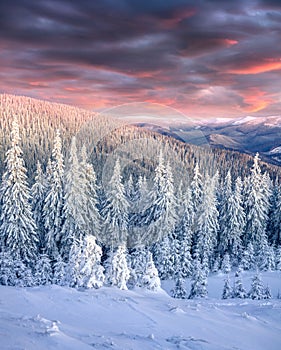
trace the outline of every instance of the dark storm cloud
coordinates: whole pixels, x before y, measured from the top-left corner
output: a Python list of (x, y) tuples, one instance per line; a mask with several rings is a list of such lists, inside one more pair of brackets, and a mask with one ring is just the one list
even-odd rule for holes
[[(272, 72), (280, 71), (281, 48), (280, 43), (281, 38), (280, 19), (281, 14), (280, 1), (246, 0), (231, 1), (217, 0), (208, 1), (162, 0), (141, 1), (137, 0), (82, 0), (78, 1), (54, 0), (13, 0), (0, 2), (0, 37), (1, 91), (13, 85), (24, 93), (23, 85), (31, 89), (36, 86), (49, 91), (51, 97), (57, 91), (64, 89), (75, 96), (75, 102), (79, 101), (79, 96), (86, 93), (103, 95), (104, 104), (110, 97), (109, 93), (117, 95), (113, 98), (118, 101), (118, 93), (123, 101), (134, 98), (139, 99), (152, 98), (168, 101), (168, 94), (172, 95), (171, 99), (181, 108), (191, 108), (195, 104), (202, 108), (215, 100), (218, 106), (233, 103), (233, 109), (248, 106), (256, 104), (248, 96), (255, 91), (270, 95), (267, 100), (274, 100), (279, 80)], [(185, 99), (187, 93), (190, 99)]]

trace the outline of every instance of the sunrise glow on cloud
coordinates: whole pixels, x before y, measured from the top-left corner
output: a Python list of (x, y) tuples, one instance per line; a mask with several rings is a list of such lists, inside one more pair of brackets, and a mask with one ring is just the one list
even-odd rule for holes
[(281, 4), (279, 0), (214, 1), (158, 0), (147, 0), (98, 1), (86, 0), (74, 1), (12, 0), (0, 3), (0, 92), (19, 94), (75, 105), (89, 109), (100, 110), (124, 103), (141, 102), (155, 102), (174, 107), (193, 118), (237, 117), (250, 114), (257, 116), (280, 115), (281, 105), (281, 26)]

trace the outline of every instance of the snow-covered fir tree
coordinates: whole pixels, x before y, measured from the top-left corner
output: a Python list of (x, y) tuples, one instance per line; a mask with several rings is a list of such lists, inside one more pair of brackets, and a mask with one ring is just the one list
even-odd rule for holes
[(207, 277), (205, 272), (202, 268), (201, 261), (200, 263), (200, 258), (196, 255), (193, 264), (193, 272), (191, 280), (191, 289), (190, 293), (188, 297), (189, 299), (200, 298), (204, 298), (208, 295), (207, 288)]
[(183, 278), (179, 277), (177, 279), (176, 277), (175, 287), (171, 290), (171, 294), (173, 298), (184, 299), (186, 299), (188, 295), (185, 286), (185, 280)]
[(253, 246), (251, 242), (250, 242), (244, 251), (243, 251), (240, 264), (239, 266), (244, 270), (248, 270), (255, 269), (256, 267), (256, 260)]
[(244, 230), (245, 222), (245, 214), (242, 205), (241, 191), (242, 183), (239, 177), (236, 179), (235, 190), (232, 190), (232, 185), (231, 176), (229, 171), (226, 178), (225, 183), (225, 189), (223, 192), (223, 200), (220, 209), (220, 223), (219, 248), (219, 253), (222, 257), (226, 252), (231, 256), (231, 260), (237, 265), (240, 253), (242, 246), (242, 242), (241, 238)]
[(231, 217), (229, 213), (231, 209), (230, 200), (233, 194), (232, 187), (232, 181), (230, 169), (227, 174), (222, 187), (221, 196), (221, 202), (219, 208), (219, 223), (220, 227), (219, 236), (219, 252), (222, 257), (227, 251), (229, 254), (229, 242), (231, 239), (231, 232), (229, 229), (229, 221)]
[(54, 266), (53, 270), (54, 270), (53, 274), (53, 278), (52, 283), (55, 284), (62, 286), (65, 286), (63, 285), (67, 284), (66, 277), (66, 264), (63, 260), (60, 254), (58, 254), (56, 260), (53, 265)]
[(269, 285), (267, 285), (264, 290), (264, 299), (271, 299), (272, 297), (272, 295)]
[(128, 212), (129, 206), (128, 202), (126, 198), (124, 186), (122, 182), (123, 178), (122, 178), (120, 162), (118, 158), (113, 171), (113, 174), (107, 186), (106, 197), (106, 204), (102, 211), (103, 223), (103, 240), (106, 241), (108, 246), (112, 248), (121, 245), (121, 246), (125, 244), (127, 240), (128, 230)]
[(146, 176), (142, 176), (140, 175), (137, 182), (136, 198), (137, 200), (139, 210), (140, 209), (146, 208), (148, 204), (148, 201), (149, 191)]
[(281, 271), (281, 246), (278, 246), (275, 251), (275, 266), (277, 271)]
[(261, 271), (271, 271), (275, 270), (275, 254), (274, 249), (273, 247), (269, 245), (264, 245), (266, 246), (262, 246), (259, 259), (259, 266)]
[(248, 294), (248, 297), (255, 300), (260, 300), (265, 298), (265, 289), (261, 279), (261, 277), (259, 273), (256, 273), (252, 280), (251, 287), (251, 288)]
[(266, 234), (266, 230), (267, 224), (269, 207), (268, 206), (268, 200), (267, 195), (264, 190), (265, 183), (259, 164), (259, 155), (257, 154), (254, 159), (254, 164), (251, 170), (251, 174), (249, 180), (249, 187), (247, 190), (247, 195), (245, 204), (246, 206), (246, 233), (245, 240), (247, 244), (252, 243), (254, 248), (255, 253), (258, 258), (258, 265), (262, 264), (260, 261), (263, 257), (264, 252), (267, 248), (268, 243)]
[(203, 194), (204, 190), (203, 187), (203, 183), (202, 176), (200, 172), (198, 163), (196, 163), (194, 170), (194, 175), (191, 184), (192, 201), (194, 208), (194, 212), (196, 213), (198, 209), (201, 205), (203, 198)]
[(272, 238), (272, 242), (275, 244), (280, 246), (281, 244), (281, 189), (278, 187), (275, 194), (276, 196), (275, 202), (275, 206), (272, 213), (272, 233), (271, 231)]
[(204, 191), (203, 200), (198, 211), (198, 217), (196, 225), (196, 249), (198, 253), (204, 268), (208, 270), (214, 258), (215, 247), (217, 243), (218, 223), (218, 218), (217, 201), (215, 191), (215, 183), (216, 179), (208, 177), (205, 186)]
[(38, 161), (35, 178), (35, 182), (31, 188), (32, 206), (33, 215), (35, 220), (38, 231), (39, 245), (40, 250), (43, 250), (45, 242), (45, 230), (44, 225), (43, 210), (46, 193), (47, 185), (47, 181), (44, 174), (42, 170), (41, 163)]
[(150, 193), (150, 207), (148, 210), (147, 216), (145, 220), (147, 224), (147, 233), (151, 242), (161, 242), (166, 235), (170, 237), (174, 232), (176, 221), (176, 201), (175, 196), (174, 181), (171, 167), (169, 163), (165, 164), (162, 153), (161, 151), (158, 159), (158, 164), (155, 170), (154, 185)]
[(192, 235), (193, 212), (193, 208), (191, 196), (191, 192), (189, 188), (187, 188), (185, 193), (181, 184), (178, 191), (177, 204), (177, 220), (175, 230), (174, 240), (173, 245), (174, 248), (173, 253), (174, 270), (177, 275), (180, 273), (181, 278), (185, 278), (190, 277), (192, 273), (192, 259), (191, 255)]
[(61, 254), (66, 262), (73, 242), (74, 241), (84, 237), (86, 229), (86, 219), (87, 213), (86, 211), (87, 199), (85, 191), (85, 183), (84, 178), (81, 178), (80, 167), (77, 155), (76, 138), (74, 137), (71, 144), (70, 153), (68, 164), (68, 168), (65, 175), (65, 190), (63, 212), (63, 224), (61, 232)]
[(225, 254), (222, 261), (221, 267), (221, 271), (226, 274), (227, 274), (231, 271), (231, 267), (230, 258), (228, 253), (225, 253)]
[(79, 240), (75, 239), (72, 243), (71, 249), (70, 249), (68, 261), (65, 268), (65, 282), (64, 284), (71, 287), (77, 287), (79, 279), (81, 278), (80, 273), (82, 250), (83, 243), (81, 237)]
[(167, 235), (163, 238), (161, 242), (157, 242), (154, 246), (153, 251), (153, 256), (155, 263), (157, 269), (160, 277), (163, 280), (168, 279), (173, 277), (174, 273), (174, 267), (175, 269), (173, 258), (173, 252), (172, 241), (171, 237)]
[(64, 160), (62, 152), (62, 143), (60, 133), (58, 129), (55, 138), (54, 145), (52, 153), (52, 158), (51, 169), (48, 170), (52, 172), (48, 177), (48, 186), (44, 205), (43, 209), (44, 223), (46, 235), (45, 240), (45, 248), (47, 253), (52, 260), (56, 260), (59, 251), (61, 239), (61, 233), (63, 221), (63, 208), (64, 188), (63, 184), (64, 176)]
[(14, 260), (12, 256), (7, 252), (4, 252), (3, 249), (1, 253), (0, 251), (0, 284), (3, 285), (14, 286), (16, 283), (17, 276), (14, 267)]
[(127, 290), (127, 283), (129, 279), (130, 275), (130, 271), (127, 262), (125, 245), (120, 245), (117, 249), (111, 250), (106, 264), (106, 283), (111, 286), (115, 286), (122, 290)]
[(148, 252), (144, 271), (141, 282), (141, 286), (149, 290), (156, 291), (160, 289), (161, 285), (160, 279), (158, 275), (158, 272), (154, 264), (151, 252)]
[(1, 209), (0, 244), (3, 250), (9, 254), (15, 259), (29, 266), (33, 266), (38, 250), (38, 236), (36, 224), (32, 212), (30, 202), (31, 198), (27, 180), (26, 170), (20, 145), (20, 141), (19, 126), (16, 118), (14, 118), (11, 134), (11, 146), (6, 155), (6, 169), (3, 175), (1, 190)]
[(225, 278), (223, 290), (222, 297), (222, 299), (227, 299), (232, 298), (233, 295), (233, 291), (231, 286), (230, 283), (229, 275), (228, 274), (226, 278)]
[(89, 234), (94, 235), (97, 239), (101, 240), (101, 219), (98, 207), (99, 207), (99, 198), (98, 194), (99, 188), (97, 182), (96, 174), (92, 165), (88, 162), (87, 157), (86, 147), (84, 146), (82, 147), (81, 156), (80, 170), (81, 176), (81, 183), (84, 184), (83, 190), (85, 191), (84, 195), (85, 195), (86, 202), (84, 203), (86, 215), (85, 216), (85, 225), (86, 223), (85, 231)]
[(148, 250), (143, 245), (139, 245), (133, 249), (129, 256), (129, 261), (130, 261), (129, 265), (130, 271), (130, 278), (128, 282), (128, 285), (132, 288), (136, 286), (138, 287), (142, 287), (142, 280), (145, 272), (147, 261)]
[(105, 278), (104, 273), (104, 269), (101, 264), (102, 249), (96, 242), (96, 238), (90, 235), (86, 235), (84, 239), (81, 253), (80, 257), (79, 276), (77, 282), (77, 287), (90, 288), (100, 288), (103, 284)]
[(34, 281), (36, 285), (47, 285), (52, 283), (53, 278), (53, 274), (51, 265), (50, 260), (47, 254), (41, 254), (37, 260), (35, 267), (34, 277)]
[(242, 279), (241, 275), (241, 271), (242, 270), (238, 269), (235, 274), (235, 277), (233, 291), (233, 296), (234, 298), (238, 298), (242, 299), (246, 298), (247, 294), (245, 288), (244, 288)]
[(137, 199), (138, 195), (139, 195), (134, 182), (132, 174), (130, 174), (128, 179), (126, 183), (125, 190), (127, 198), (129, 202), (130, 203), (134, 203)]

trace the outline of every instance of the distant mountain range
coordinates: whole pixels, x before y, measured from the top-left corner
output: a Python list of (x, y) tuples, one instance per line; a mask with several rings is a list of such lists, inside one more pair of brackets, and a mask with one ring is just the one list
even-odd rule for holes
[(259, 152), (263, 160), (277, 165), (281, 165), (281, 116), (271, 116), (263, 118), (258, 117), (246, 116), (246, 117), (237, 119), (221, 118), (195, 122), (191, 127), (190, 123), (186, 126), (182, 124), (179, 126), (161, 126), (145, 123), (138, 123), (138, 126), (144, 127), (159, 133), (170, 136), (185, 142), (200, 145), (208, 144), (212, 147), (238, 151), (243, 153), (252, 154)]

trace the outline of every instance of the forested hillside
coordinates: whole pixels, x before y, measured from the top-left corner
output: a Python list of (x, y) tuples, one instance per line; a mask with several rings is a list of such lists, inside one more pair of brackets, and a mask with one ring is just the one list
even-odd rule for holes
[[(80, 147), (83, 143), (87, 148), (91, 159), (95, 164), (95, 169), (99, 178), (109, 154), (116, 153), (128, 162), (126, 158), (130, 159), (130, 165), (135, 166), (135, 170), (151, 172), (156, 165), (156, 159), (160, 149), (164, 152), (165, 158), (173, 162), (175, 168), (180, 168), (180, 172), (186, 171), (187, 175), (191, 175), (195, 164), (198, 164), (202, 173), (208, 172), (214, 174), (217, 170), (224, 176), (229, 168), (234, 176), (244, 176), (248, 174), (252, 163), (252, 157), (235, 152), (216, 149), (202, 148), (180, 142), (168, 137), (144, 130), (122, 121), (121, 117), (116, 120), (107, 115), (93, 113), (89, 111), (62, 104), (53, 103), (22, 96), (0, 94), (0, 174), (3, 174), (5, 154), (10, 145), (11, 138), (10, 134), (13, 117), (17, 117), (21, 133), (20, 145), (22, 147), (29, 178), (33, 180), (37, 161), (45, 168), (52, 151), (55, 134), (59, 128), (62, 139), (62, 152), (66, 157), (70, 145), (71, 139), (75, 134)], [(262, 169), (270, 173), (272, 178), (280, 173), (280, 168), (261, 163)]]
[[(5, 285), (42, 285), (52, 283), (82, 288), (98, 288), (104, 284), (122, 289), (138, 286), (154, 290), (159, 288), (161, 279), (172, 279), (177, 283), (172, 293), (174, 297), (185, 298), (203, 297), (207, 295), (207, 279), (209, 274), (220, 270), (227, 274), (233, 269), (237, 270), (234, 291), (226, 278), (224, 297), (247, 297), (241, 278), (241, 270), (281, 270), (281, 194), (279, 182), (280, 169), (260, 162), (258, 155), (254, 158), (236, 153), (192, 146), (113, 120), (108, 116), (98, 116), (75, 108), (14, 96), (2, 95), (0, 100), (1, 106), (1, 169), (3, 173), (0, 190), (1, 209), (0, 226), (1, 249), (0, 282)], [(270, 290), (262, 286), (261, 278), (257, 274), (248, 297), (270, 298)], [(192, 280), (191, 290), (188, 294), (182, 281), (189, 276)]]

